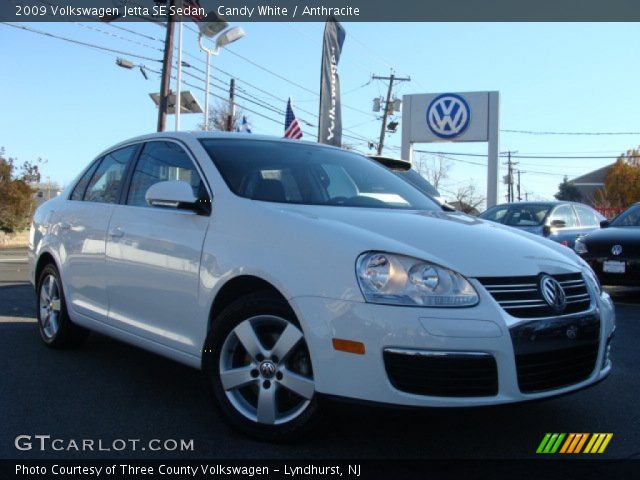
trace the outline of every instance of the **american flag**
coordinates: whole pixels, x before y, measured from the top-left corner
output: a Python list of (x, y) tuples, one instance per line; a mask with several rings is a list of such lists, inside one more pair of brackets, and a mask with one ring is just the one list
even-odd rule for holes
[[(200, 9), (201, 7), (198, 0), (183, 0), (183, 7), (188, 7)], [(193, 15), (188, 15), (190, 19), (194, 21), (195, 22), (200, 22), (204, 20), (206, 15), (195, 14)]]
[(298, 139), (302, 138), (303, 134), (298, 121), (295, 116), (292, 109), (291, 104), (291, 100), (289, 97), (287, 104), (286, 114), (285, 119), (285, 126), (284, 138)]

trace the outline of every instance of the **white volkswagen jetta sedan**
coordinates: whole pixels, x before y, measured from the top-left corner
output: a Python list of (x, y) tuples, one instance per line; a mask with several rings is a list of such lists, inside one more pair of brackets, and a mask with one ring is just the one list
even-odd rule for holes
[(202, 370), (216, 404), (230, 423), (251, 435), (274, 439), (300, 434), (317, 421), (320, 397), (329, 396), (400, 405), (430, 407), (478, 406), (530, 400), (566, 393), (598, 382), (610, 373), (609, 346), (615, 327), (614, 308), (588, 265), (567, 248), (536, 236), (446, 210), (376, 162), (352, 152), (317, 144), (238, 134), (180, 132), (153, 134), (122, 142), (99, 155), (60, 196), (42, 205), (34, 215), (30, 240), (30, 278), (36, 288), (39, 329), (43, 342), (52, 347), (77, 347), (91, 329)]

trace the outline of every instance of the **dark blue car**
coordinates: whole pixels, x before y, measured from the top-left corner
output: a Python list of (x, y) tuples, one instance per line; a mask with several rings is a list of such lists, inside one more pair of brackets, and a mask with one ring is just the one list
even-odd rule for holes
[(606, 218), (590, 207), (581, 203), (558, 201), (549, 201), (547, 202), (521, 202), (497, 205), (488, 209), (479, 216), (483, 219), (493, 221), (543, 236), (569, 247), (573, 248), (576, 238), (600, 228), (600, 222)]

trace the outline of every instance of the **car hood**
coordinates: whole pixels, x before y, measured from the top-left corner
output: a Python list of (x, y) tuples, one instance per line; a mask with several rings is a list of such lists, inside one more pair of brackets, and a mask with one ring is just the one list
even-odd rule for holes
[(583, 241), (587, 247), (589, 254), (609, 256), (611, 247), (615, 245), (619, 245), (623, 247), (623, 252), (628, 253), (640, 251), (640, 227), (609, 227), (607, 228), (595, 230), (584, 237)]
[[(498, 224), (482, 220), (459, 212), (398, 210), (318, 206), (280, 206), (276, 208), (280, 214), (285, 213), (316, 224), (322, 231), (310, 234), (315, 238), (308, 238), (309, 243), (338, 235), (341, 239), (340, 248), (352, 248), (355, 255), (370, 250), (380, 250), (412, 256), (437, 263), (471, 277), (536, 275), (543, 271), (551, 274), (581, 271), (579, 260), (573, 251), (541, 237)], [(299, 236), (304, 229), (288, 233)], [(288, 221), (283, 224), (296, 224)]]

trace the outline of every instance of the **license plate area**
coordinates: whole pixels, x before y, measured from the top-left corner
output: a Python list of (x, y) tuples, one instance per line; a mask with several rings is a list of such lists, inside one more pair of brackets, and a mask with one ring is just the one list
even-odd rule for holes
[(607, 260), (603, 262), (603, 272), (610, 273), (616, 273), (621, 274), (625, 273), (626, 267), (625, 262), (619, 261)]

